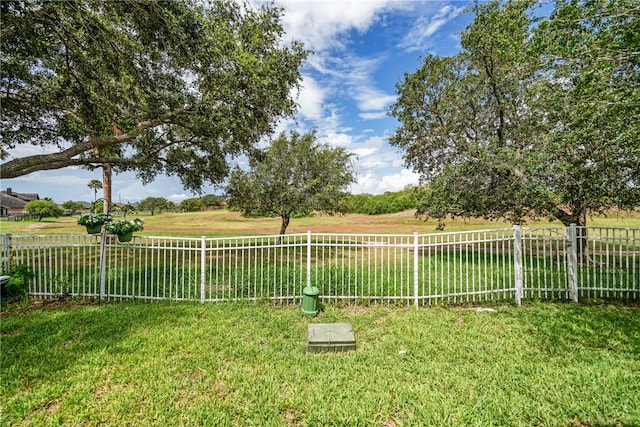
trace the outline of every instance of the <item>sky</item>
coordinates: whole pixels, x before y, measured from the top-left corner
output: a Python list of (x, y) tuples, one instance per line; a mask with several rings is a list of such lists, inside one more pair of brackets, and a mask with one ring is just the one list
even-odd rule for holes
[[(415, 72), (426, 55), (452, 55), (460, 51), (460, 34), (473, 18), (463, 10), (469, 1), (391, 0), (276, 0), (275, 4), (285, 10), (282, 20), (285, 29), (284, 42), (295, 40), (303, 42), (306, 48), (313, 51), (301, 69), (302, 79), (298, 100), (299, 108), (295, 118), (280, 122), (277, 132), (294, 130), (303, 133), (316, 129), (318, 142), (343, 147), (356, 156), (353, 164), (357, 181), (349, 190), (354, 194), (362, 193), (377, 194), (399, 190), (418, 183), (418, 175), (404, 167), (402, 153), (387, 142), (399, 123), (386, 112), (396, 99), (396, 85), (402, 82), (405, 73)], [(102, 180), (101, 170), (90, 171), (79, 168), (65, 168), (59, 170), (38, 172), (12, 179), (3, 180), (0, 186), (21, 193), (38, 193), (41, 198), (48, 197), (59, 203), (66, 201), (93, 201), (94, 193), (87, 185), (91, 179)], [(163, 197), (177, 203), (186, 198), (199, 196), (185, 190), (177, 177), (162, 176), (146, 186), (137, 181), (134, 174), (127, 173), (113, 176), (113, 202), (134, 203), (149, 197)], [(21, 148), (12, 153), (19, 156), (43, 153), (39, 147)], [(223, 190), (211, 186), (203, 188), (203, 194), (222, 194)], [(260, 0), (252, 0), (252, 4), (260, 4)]]

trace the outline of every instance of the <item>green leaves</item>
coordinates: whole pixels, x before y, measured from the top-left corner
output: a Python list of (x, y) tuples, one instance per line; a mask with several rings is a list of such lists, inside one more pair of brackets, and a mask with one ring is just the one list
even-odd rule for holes
[(37, 216), (39, 221), (46, 217), (59, 217), (64, 213), (63, 209), (59, 207), (56, 203), (52, 201), (47, 199), (41, 200), (33, 200), (27, 203), (24, 208), (30, 215)]
[(470, 9), (476, 17), (462, 35), (463, 52), (453, 57), (425, 57), (421, 69), (407, 75), (398, 88), (399, 99), (389, 112), (402, 123), (389, 142), (403, 149), (406, 163), (422, 175), (422, 179), (429, 187), (419, 212), (442, 219), (448, 216), (481, 216), (487, 218), (503, 218), (519, 223), (530, 217), (552, 216), (566, 223), (584, 224), (587, 212), (599, 212), (614, 206), (623, 208), (637, 206), (640, 201), (640, 128), (640, 73), (638, 47), (640, 32), (640, 6), (625, 0), (620, 2), (567, 0), (557, 2), (552, 15), (542, 18), (531, 18), (530, 2), (512, 1), (477, 4)]
[(246, 172), (237, 168), (231, 172), (227, 190), (230, 208), (240, 210), (246, 216), (280, 216), (282, 220), (281, 235), (285, 232), (291, 217), (297, 214), (309, 214), (316, 210), (334, 213), (343, 207), (342, 200), (345, 188), (356, 180), (350, 161), (352, 156), (343, 147), (333, 147), (316, 143), (315, 132), (301, 135), (293, 131), (288, 138), (284, 133), (277, 137), (259, 158), (253, 158), (250, 171)]
[[(299, 68), (307, 53), (299, 43), (282, 45), (281, 10), (273, 7), (250, 8), (229, 0), (215, 0), (205, 7), (194, 1), (84, 1), (69, 2), (34, 1), (26, 5), (18, 1), (2, 2), (2, 59), (3, 78), (0, 84), (2, 150), (11, 149), (21, 144), (58, 145), (65, 148), (53, 154), (15, 159), (2, 164), (1, 177), (13, 177), (39, 170), (76, 165), (94, 167), (110, 162), (116, 171), (134, 170), (146, 183), (162, 172), (179, 176), (187, 189), (198, 191), (206, 182), (220, 183), (227, 175), (226, 158), (251, 151), (261, 138), (271, 133), (278, 118), (293, 114), (296, 107), (290, 93), (300, 80)], [(121, 154), (100, 157), (97, 152)]]

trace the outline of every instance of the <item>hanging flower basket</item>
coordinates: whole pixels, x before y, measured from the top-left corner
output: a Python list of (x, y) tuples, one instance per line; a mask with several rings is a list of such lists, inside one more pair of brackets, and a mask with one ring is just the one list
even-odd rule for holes
[(100, 225), (96, 225), (88, 226), (90, 225), (85, 226), (88, 234), (99, 234), (102, 230), (102, 224), (98, 224)]
[(110, 222), (112, 218), (110, 214), (100, 213), (88, 213), (80, 216), (77, 223), (85, 226), (88, 234), (97, 234), (101, 232), (102, 226)]
[(117, 235), (119, 242), (127, 242), (131, 240), (133, 232), (140, 231), (143, 229), (143, 221), (137, 218), (133, 220), (124, 220), (126, 219), (111, 222), (105, 225), (105, 229), (112, 234)]
[(131, 231), (129, 232), (125, 232), (117, 234), (118, 241), (121, 242), (127, 242), (131, 241), (133, 234), (133, 232)]

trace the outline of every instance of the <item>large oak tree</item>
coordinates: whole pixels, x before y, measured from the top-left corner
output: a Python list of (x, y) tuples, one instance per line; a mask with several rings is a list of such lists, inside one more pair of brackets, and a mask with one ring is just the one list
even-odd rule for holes
[(628, 208), (640, 205), (640, 141), (640, 6), (634, 1), (565, 0), (556, 2), (552, 15), (533, 19), (533, 2), (516, 1), (481, 3), (471, 8), (476, 18), (461, 35), (462, 52), (452, 57), (427, 56), (418, 70), (408, 74), (397, 86), (399, 97), (389, 112), (401, 122), (390, 142), (402, 149), (407, 164), (421, 174), (426, 189), (419, 213), (443, 219), (450, 215), (508, 219), (520, 224), (526, 217), (547, 216), (567, 224), (585, 225), (588, 214), (613, 207)]
[[(294, 92), (300, 80), (299, 68), (307, 53), (298, 42), (284, 43), (280, 20), (282, 10), (269, 5), (254, 9), (231, 0), (214, 0), (206, 4), (189, 0), (161, 1), (109, 0), (42, 0), (20, 1), (4, 0), (0, 3), (1, 23), (1, 57), (0, 102), (3, 108), (0, 123), (2, 159), (0, 178), (12, 178), (38, 171), (72, 166), (95, 167), (113, 167), (115, 172), (131, 170), (145, 183), (160, 174), (177, 175), (187, 189), (198, 191), (206, 182), (220, 183), (228, 173), (227, 160), (232, 156), (253, 153), (256, 142), (272, 132), (277, 120), (295, 112)], [(53, 148), (50, 154), (14, 156), (24, 144)]]

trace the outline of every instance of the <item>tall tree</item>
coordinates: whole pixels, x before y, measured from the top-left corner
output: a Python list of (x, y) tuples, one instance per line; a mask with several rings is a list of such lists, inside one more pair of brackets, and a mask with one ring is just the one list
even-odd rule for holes
[(537, 106), (544, 109), (549, 126), (540, 138), (545, 150), (536, 150), (535, 162), (547, 166), (532, 171), (532, 175), (546, 188), (551, 189), (561, 205), (556, 208), (555, 216), (565, 223), (585, 224), (588, 213), (604, 211), (612, 207), (628, 208), (640, 206), (640, 103), (640, 3), (630, 0), (609, 1), (603, 0), (560, 0), (549, 18), (541, 23), (535, 32), (533, 51), (541, 58), (544, 79), (539, 79)]
[[(299, 43), (284, 44), (282, 40), (281, 9), (269, 5), (255, 9), (229, 0), (213, 0), (205, 7), (196, 0), (150, 1), (123, 0), (119, 1), (93, 0), (26, 1), (8, 0), (0, 2), (1, 25), (0, 32), (1, 60), (0, 101), (3, 110), (0, 125), (2, 157), (8, 160), (0, 167), (0, 178), (11, 178), (37, 171), (72, 166), (98, 167), (111, 164), (115, 172), (133, 169), (144, 183), (161, 173), (177, 175), (187, 189), (198, 191), (206, 181), (218, 184), (227, 174), (227, 158), (240, 154), (252, 154), (256, 143), (265, 135), (271, 134), (276, 123), (283, 116), (293, 114), (296, 106), (292, 95), (300, 80), (299, 68), (307, 53)], [(20, 157), (12, 156), (22, 144), (42, 145), (56, 151), (49, 154)]]
[(97, 199), (97, 192), (98, 190), (103, 188), (102, 182), (99, 180), (94, 179), (90, 181), (89, 180), (88, 187), (93, 190), (94, 190), (94, 203)]
[[(640, 152), (638, 148), (639, 98), (637, 36), (638, 14), (638, 6), (629, 3), (614, 11), (610, 4), (616, 2), (571, 0), (558, 2), (552, 16), (534, 25), (529, 2), (515, 1), (476, 4), (472, 10), (476, 18), (462, 34), (462, 52), (452, 57), (427, 56), (419, 70), (405, 75), (405, 80), (397, 85), (399, 97), (389, 112), (401, 122), (390, 142), (403, 149), (406, 163), (420, 173), (427, 189), (418, 212), (442, 219), (449, 215), (503, 218), (519, 223), (529, 216), (550, 216), (568, 224), (585, 225), (587, 213), (615, 206), (623, 207), (638, 206), (639, 195)], [(594, 61), (580, 57), (591, 44), (602, 47)], [(596, 80), (586, 65), (591, 62), (598, 71)], [(624, 119), (633, 124), (630, 131), (620, 126)], [(594, 106), (607, 113), (590, 114)], [(588, 18), (589, 13), (598, 19), (598, 24)], [(564, 19), (568, 13), (573, 20)], [(570, 31), (567, 26), (578, 26)]]
[(239, 209), (246, 216), (279, 216), (281, 220), (280, 235), (285, 234), (291, 218), (296, 213), (307, 214), (317, 210), (331, 214), (347, 208), (344, 200), (346, 187), (356, 180), (351, 163), (352, 155), (342, 148), (317, 143), (315, 132), (302, 135), (293, 131), (288, 138), (284, 132), (267, 148), (262, 159), (252, 161), (250, 171), (244, 171), (238, 168), (232, 171), (227, 189), (230, 209)]

